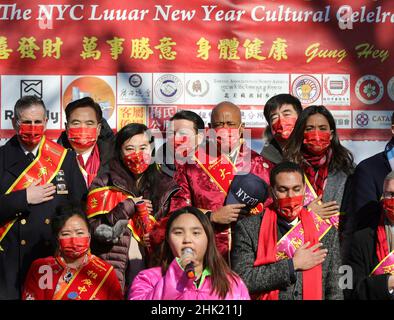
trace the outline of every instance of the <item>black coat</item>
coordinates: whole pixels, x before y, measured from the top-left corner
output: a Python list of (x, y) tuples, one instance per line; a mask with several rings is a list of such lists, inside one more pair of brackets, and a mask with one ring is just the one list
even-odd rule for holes
[[(112, 158), (114, 154), (115, 144), (115, 137), (113, 132), (104, 118), (102, 121), (102, 126), (99, 137), (98, 136), (97, 144), (99, 152), (100, 162), (100, 166), (98, 171), (97, 176), (101, 175), (104, 173), (109, 171), (109, 163)], [(73, 149), (69, 141), (67, 136), (66, 131), (63, 131), (59, 137), (57, 143), (68, 149)]]
[(347, 187), (345, 193), (349, 193), (349, 204), (346, 210), (346, 220), (345, 233), (349, 236), (354, 232), (368, 227), (375, 228), (378, 223), (380, 215), (380, 200), (383, 190), (383, 185), (385, 177), (391, 172), (391, 167), (383, 151), (371, 157), (364, 160), (358, 164), (352, 177), (351, 182)]
[[(50, 222), (58, 205), (73, 201), (80, 201), (87, 193), (85, 182), (76, 162), (76, 157), (73, 151), (68, 151), (61, 168), (64, 172), (65, 181), (69, 194), (55, 194), (54, 200), (35, 205), (28, 205), (26, 195), (26, 189), (5, 194), (8, 189), (30, 163), (20, 146), (15, 135), (0, 150), (0, 226), (18, 217), (18, 219), (1, 242), (0, 257), (0, 299), (19, 299), (21, 295), (21, 289), (26, 274), (31, 264), (35, 259), (49, 256), (54, 254), (55, 246), (55, 238), (52, 234)], [(51, 182), (56, 183), (55, 179)]]
[(353, 290), (345, 290), (345, 298), (348, 299), (373, 300), (388, 300), (394, 297), (388, 293), (388, 279), (390, 275), (386, 274), (374, 276), (369, 276), (379, 262), (376, 251), (376, 245), (377, 235), (376, 228), (366, 228), (355, 233), (351, 239), (349, 255), (344, 261), (345, 264), (351, 266), (353, 274)]

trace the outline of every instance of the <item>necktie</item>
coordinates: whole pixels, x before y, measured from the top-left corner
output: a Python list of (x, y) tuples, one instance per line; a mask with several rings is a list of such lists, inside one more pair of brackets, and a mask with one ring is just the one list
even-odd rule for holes
[(30, 161), (30, 162), (34, 161), (35, 157), (33, 153), (31, 152), (30, 151), (27, 155), (27, 156)]
[(77, 159), (81, 167), (85, 169), (84, 159), (83, 158), (82, 154), (78, 154), (80, 155), (77, 155)]

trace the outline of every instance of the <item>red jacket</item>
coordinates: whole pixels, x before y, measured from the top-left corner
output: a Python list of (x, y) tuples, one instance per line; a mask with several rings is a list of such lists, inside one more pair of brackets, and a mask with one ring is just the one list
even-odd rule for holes
[[(56, 287), (62, 274), (64, 269), (54, 257), (50, 255), (50, 257), (38, 259), (33, 262), (30, 268), (26, 279), (22, 296), (22, 300), (52, 300), (54, 296)], [(114, 269), (112, 269), (100, 288), (94, 295), (94, 300), (123, 300), (123, 295), (122, 290)], [(106, 266), (108, 271), (112, 266), (94, 255), (90, 255), (90, 259), (94, 259), (101, 264)], [(80, 275), (88, 273), (88, 267), (84, 266), (79, 273)], [(97, 290), (97, 286), (93, 289)]]
[[(177, 167), (174, 179), (181, 189), (171, 198), (170, 212), (186, 206), (192, 206), (203, 209), (214, 211), (220, 208), (224, 205), (226, 196), (197, 163), (189, 164), (188, 163)], [(269, 174), (273, 164), (254, 151), (245, 146), (241, 148), (235, 166), (239, 172), (250, 172), (261, 178), (269, 185)], [(219, 250), (224, 257), (227, 258), (231, 244), (231, 234), (229, 231), (229, 225), (214, 224), (216, 236), (216, 242)]]

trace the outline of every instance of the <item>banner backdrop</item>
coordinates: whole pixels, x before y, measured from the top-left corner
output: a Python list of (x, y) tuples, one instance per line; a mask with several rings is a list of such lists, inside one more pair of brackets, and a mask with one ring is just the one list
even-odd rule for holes
[(290, 93), (298, 97), (304, 105), (324, 104), (332, 111), (342, 139), (359, 140), (386, 140), (391, 136), (390, 121), (394, 100), (394, 78), (391, 55), (394, 45), (394, 2), (365, 0), (343, 1), (336, 0), (240, 1), (145, 1), (35, 1), (2, 1), (0, 5), (0, 57), (1, 107), (0, 136), (5, 139), (13, 135), (11, 122), (15, 101), (23, 95), (32, 94), (42, 97), (48, 107), (49, 137), (56, 138), (64, 127), (65, 117), (63, 109), (71, 101), (88, 95), (99, 102), (111, 127), (118, 130), (127, 123), (140, 122), (157, 129), (163, 130), (168, 120), (178, 109), (196, 110), (208, 124), (212, 106), (224, 100), (232, 101), (241, 107), (247, 127), (253, 128), (253, 139), (261, 138), (266, 123), (263, 114), (263, 106), (269, 98), (278, 93)]

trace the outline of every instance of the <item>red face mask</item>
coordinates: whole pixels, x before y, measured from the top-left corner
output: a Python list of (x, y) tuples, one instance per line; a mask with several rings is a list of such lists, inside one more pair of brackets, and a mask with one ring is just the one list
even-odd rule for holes
[(330, 139), (331, 135), (330, 131), (326, 131), (314, 130), (313, 131), (305, 132), (304, 135), (304, 140), (303, 142), (307, 150), (311, 153), (315, 155), (320, 155), (324, 153), (329, 147), (331, 143)]
[(285, 141), (288, 139), (292, 132), (297, 119), (296, 117), (283, 117), (285, 118), (280, 118), (274, 123), (273, 123), (271, 128), (272, 132), (276, 139), (281, 141)]
[(60, 238), (59, 240), (60, 250), (64, 256), (74, 259), (78, 258), (85, 254), (89, 249), (90, 245), (90, 238), (89, 236), (85, 236), (83, 237), (76, 237)]
[(40, 124), (41, 125), (31, 124), (23, 124), (23, 123), (19, 125), (19, 136), (21, 140), (25, 145), (30, 146), (36, 146), (41, 140), (43, 136), (44, 130), (44, 125)]
[(387, 199), (385, 198), (382, 200), (383, 204), (383, 208), (386, 214), (386, 216), (391, 220), (389, 221), (394, 221), (394, 198)]
[(218, 143), (226, 148), (230, 149), (228, 150), (221, 150), (225, 152), (230, 151), (239, 143), (241, 136), (240, 137), (239, 127), (238, 129), (232, 128), (216, 128), (213, 130), (215, 130), (217, 137)]
[(87, 149), (91, 147), (96, 143), (97, 137), (97, 128), (92, 128), (80, 127), (78, 128), (69, 128), (67, 133), (68, 139), (70, 143), (73, 148), (82, 149)]
[(278, 214), (288, 221), (292, 221), (297, 218), (303, 207), (303, 204), (304, 196), (302, 195), (299, 196), (282, 198), (281, 199), (277, 199), (278, 205)]
[(174, 140), (174, 150), (176, 155), (183, 157), (187, 157), (192, 150), (190, 146), (190, 138), (187, 136), (181, 136), (179, 137), (175, 137)]
[(132, 173), (136, 174), (140, 174), (146, 171), (148, 168), (150, 164), (151, 160), (151, 156), (141, 151), (139, 152), (133, 152), (124, 156), (123, 159), (124, 163), (129, 169)]

